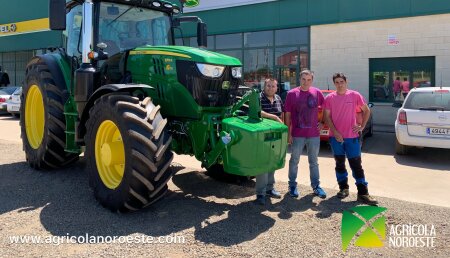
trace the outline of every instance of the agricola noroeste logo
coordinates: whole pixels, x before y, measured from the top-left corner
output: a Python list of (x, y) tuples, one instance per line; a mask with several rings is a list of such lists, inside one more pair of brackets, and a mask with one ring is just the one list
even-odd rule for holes
[(342, 244), (343, 251), (345, 252), (350, 244), (354, 242), (355, 247), (356, 246), (373, 248), (372, 247), (383, 247), (383, 242), (386, 238), (386, 221), (384, 214), (387, 209), (383, 207), (369, 206), (357, 206), (343, 212), (341, 232)]

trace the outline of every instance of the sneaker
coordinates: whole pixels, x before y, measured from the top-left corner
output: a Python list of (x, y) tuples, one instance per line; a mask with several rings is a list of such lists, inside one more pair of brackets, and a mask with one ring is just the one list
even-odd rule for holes
[(274, 189), (266, 191), (266, 195), (270, 197), (279, 199), (281, 198), (281, 194), (277, 191)]
[(256, 204), (261, 205), (265, 205), (265, 196), (263, 195), (257, 195), (255, 202)]
[(326, 197), (326, 192), (319, 186), (317, 186), (317, 187), (313, 189), (315, 195), (323, 199), (327, 198)]
[(299, 193), (297, 188), (296, 186), (292, 186), (290, 187), (289, 188), (289, 192), (290, 196), (295, 197), (299, 197)]
[(366, 195), (358, 195), (357, 200), (357, 201), (367, 205), (376, 206), (378, 205), (378, 201), (374, 198), (368, 194)]
[(349, 189), (341, 189), (337, 194), (336, 196), (341, 199), (343, 199), (349, 196)]

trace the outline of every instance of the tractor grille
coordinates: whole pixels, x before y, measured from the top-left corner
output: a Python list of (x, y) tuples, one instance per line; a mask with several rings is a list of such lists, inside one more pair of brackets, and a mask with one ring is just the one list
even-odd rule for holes
[(157, 74), (161, 75), (165, 75), (164, 66), (162, 60), (158, 58), (152, 58), (153, 64), (154, 73)]
[(231, 67), (226, 67), (223, 74), (220, 78), (211, 78), (203, 76), (197, 68), (195, 62), (182, 60), (177, 60), (177, 68), (178, 80), (192, 95), (198, 105), (206, 107), (220, 107), (229, 106), (235, 103), (237, 91), (241, 80), (233, 78), (231, 74)]

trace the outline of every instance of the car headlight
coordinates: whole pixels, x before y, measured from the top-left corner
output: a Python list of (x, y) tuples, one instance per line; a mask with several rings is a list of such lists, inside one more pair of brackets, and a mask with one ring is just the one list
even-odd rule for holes
[(224, 71), (225, 67), (224, 66), (220, 66), (207, 64), (196, 63), (197, 67), (201, 73), (205, 76), (215, 78), (221, 77)]
[(242, 76), (242, 67), (233, 67), (232, 70), (232, 76), (235, 78), (241, 78)]

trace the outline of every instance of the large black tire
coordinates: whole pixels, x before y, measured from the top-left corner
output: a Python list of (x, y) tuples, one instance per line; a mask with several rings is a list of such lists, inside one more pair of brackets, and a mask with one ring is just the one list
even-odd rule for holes
[(401, 155), (407, 155), (409, 153), (410, 147), (405, 145), (400, 144), (398, 140), (396, 138), (395, 149), (396, 154)]
[[(86, 155), (90, 185), (97, 200), (105, 207), (113, 211), (125, 212), (139, 210), (161, 199), (167, 190), (167, 183), (171, 178), (173, 174), (169, 167), (173, 158), (173, 154), (170, 148), (171, 138), (166, 127), (167, 120), (162, 118), (159, 111), (160, 107), (155, 107), (149, 97), (140, 103), (138, 98), (126, 95), (120, 94), (109, 94), (97, 99), (89, 113), (89, 118), (86, 125), (87, 133), (85, 137), (86, 147)], [(97, 168), (96, 145), (97, 133), (103, 122), (108, 120), (113, 122), (121, 134), (124, 152), (123, 175), (115, 187), (108, 186), (101, 177), (101, 170)]]
[[(65, 166), (78, 160), (79, 154), (65, 152), (66, 138), (65, 132), (66, 126), (64, 111), (64, 105), (68, 97), (67, 90), (65, 85), (58, 85), (55, 81), (53, 76), (45, 63), (39, 61), (27, 67), (25, 83), (21, 97), (20, 117), (21, 135), (24, 150), (26, 155), (26, 159), (30, 166), (36, 169), (40, 169), (57, 168)], [(44, 111), (44, 127), (42, 142), (35, 148), (31, 146), (27, 135), (26, 122), (26, 113), (27, 97), (30, 89), (33, 85), (37, 86), (42, 96), (42, 100)]]

